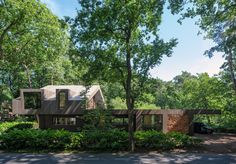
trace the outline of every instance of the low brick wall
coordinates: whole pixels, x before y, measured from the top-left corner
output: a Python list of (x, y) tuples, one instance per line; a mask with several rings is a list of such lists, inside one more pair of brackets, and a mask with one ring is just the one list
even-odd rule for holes
[(185, 114), (168, 114), (167, 125), (167, 130), (168, 132), (172, 131), (176, 131), (184, 133), (189, 133), (190, 125), (192, 120), (190, 119), (189, 115)]

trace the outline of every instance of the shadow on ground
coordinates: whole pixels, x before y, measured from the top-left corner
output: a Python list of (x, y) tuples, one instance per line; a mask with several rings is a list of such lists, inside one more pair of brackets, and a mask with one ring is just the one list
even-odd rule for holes
[(195, 134), (195, 136), (196, 136), (203, 139), (203, 142), (201, 146), (201, 150), (199, 150), (204, 152), (219, 153), (236, 153), (236, 134), (224, 133), (217, 133), (213, 134)]
[(230, 154), (204, 154), (194, 153), (196, 154), (190, 153), (175, 153), (167, 154), (169, 153), (160, 154), (153, 152), (145, 154), (117, 153), (112, 153), (90, 154), (86, 153), (74, 154), (34, 154), (22, 153), (24, 154), (4, 153), (0, 154), (0, 163), (28, 163), (32, 164), (41, 163), (78, 163), (82, 164), (89, 163), (98, 163), (102, 164), (107, 163), (111, 164), (126, 163), (149, 163), (153, 164), (158, 163), (168, 163), (172, 164), (177, 163), (209, 163), (215, 164), (220, 163), (218, 164), (229, 163), (236, 163), (236, 155)]

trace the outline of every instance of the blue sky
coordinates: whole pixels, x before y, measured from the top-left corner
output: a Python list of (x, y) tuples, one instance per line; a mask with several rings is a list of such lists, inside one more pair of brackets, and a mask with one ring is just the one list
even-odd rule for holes
[[(182, 71), (187, 71), (193, 74), (201, 73), (206, 72), (212, 76), (220, 71), (220, 67), (224, 61), (221, 54), (216, 53), (214, 57), (210, 59), (203, 55), (204, 51), (210, 48), (214, 43), (210, 40), (204, 40), (202, 35), (197, 35), (199, 28), (194, 24), (195, 20), (189, 19), (184, 20), (182, 25), (177, 23), (178, 16), (174, 16), (166, 9), (163, 16), (163, 21), (160, 27), (160, 31), (159, 31), (161, 38), (167, 41), (171, 38), (177, 38), (179, 43), (173, 52), (172, 57), (164, 57), (161, 65), (151, 70), (151, 74), (153, 77), (157, 77), (167, 81), (170, 80), (177, 75), (181, 74)], [(76, 8), (78, 8), (77, 0), (40, 0), (48, 6), (54, 14), (62, 18), (65, 16), (69, 16), (74, 17), (76, 14)]]

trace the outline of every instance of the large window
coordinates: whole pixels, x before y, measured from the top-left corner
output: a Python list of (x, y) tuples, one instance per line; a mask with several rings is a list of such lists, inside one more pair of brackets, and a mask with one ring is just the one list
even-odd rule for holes
[(57, 99), (58, 97), (58, 108), (60, 109), (64, 109), (66, 107), (68, 96), (67, 97), (67, 92), (63, 90), (64, 91), (59, 91), (58, 95)]
[(128, 125), (128, 118), (127, 117), (124, 117), (120, 118), (113, 118), (112, 123), (114, 125), (125, 125), (123, 126)]
[(149, 129), (157, 130), (161, 130), (162, 128), (162, 115), (142, 115), (142, 129), (145, 130), (151, 130)]
[(27, 109), (40, 109), (41, 107), (41, 93), (39, 92), (26, 92), (22, 93), (24, 94), (24, 108)]
[(53, 117), (53, 124), (56, 125), (76, 125), (76, 118), (74, 117)]

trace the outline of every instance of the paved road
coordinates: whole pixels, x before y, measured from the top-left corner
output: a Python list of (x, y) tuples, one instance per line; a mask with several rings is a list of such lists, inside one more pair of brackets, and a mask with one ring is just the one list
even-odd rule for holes
[(96, 163), (101, 164), (120, 164), (118, 163), (127, 164), (131, 163), (140, 164), (144, 164), (149, 163), (153, 164), (158, 163), (168, 163), (172, 164), (177, 163), (192, 163), (196, 164), (200, 163), (207, 164), (227, 164), (232, 163), (236, 164), (236, 154), (201, 154), (195, 153), (197, 154), (189, 153), (172, 153), (170, 154), (166, 153), (162, 154), (152, 153), (144, 154), (146, 153), (135, 154), (115, 153), (89, 154), (85, 153), (75, 154), (33, 154), (25, 153), (21, 154), (7, 153), (0, 153), (0, 163), (29, 163), (33, 164), (40, 163), (44, 163), (42, 164), (49, 163), (51, 164), (56, 163), (69, 163), (92, 164)]

